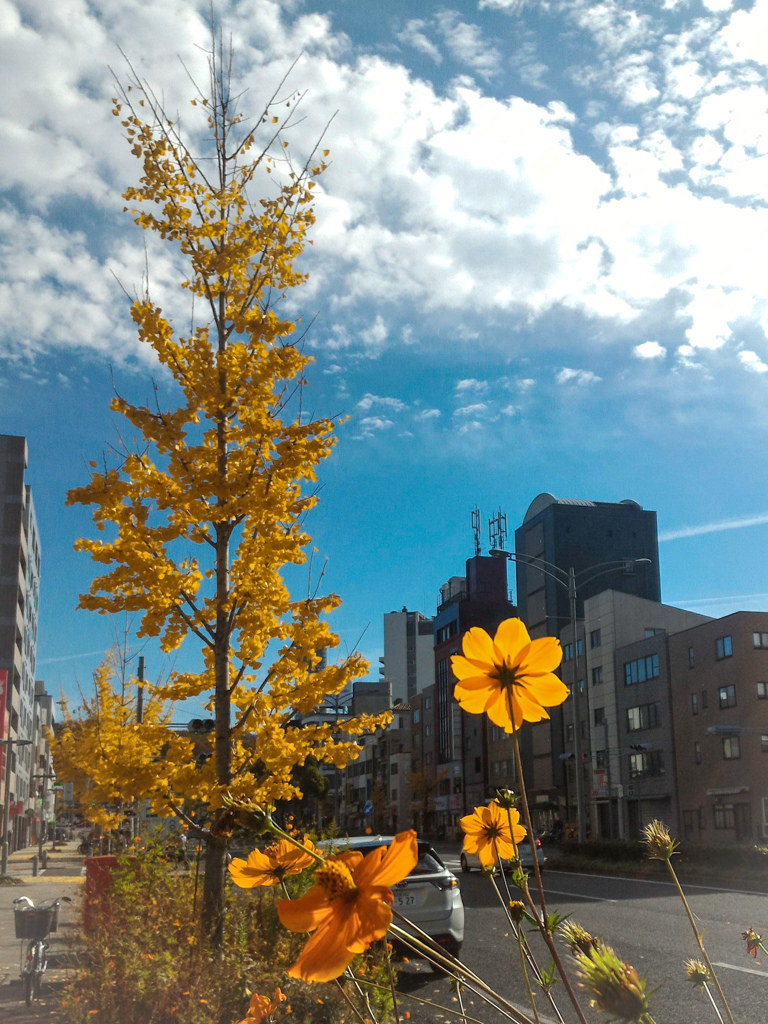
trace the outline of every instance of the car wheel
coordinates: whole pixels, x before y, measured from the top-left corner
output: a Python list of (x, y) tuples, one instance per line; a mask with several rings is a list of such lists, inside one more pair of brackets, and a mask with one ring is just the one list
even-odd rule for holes
[(470, 873), (471, 869), (469, 865), (466, 857), (463, 852), (460, 857), (460, 861), (461, 869), (463, 873)]

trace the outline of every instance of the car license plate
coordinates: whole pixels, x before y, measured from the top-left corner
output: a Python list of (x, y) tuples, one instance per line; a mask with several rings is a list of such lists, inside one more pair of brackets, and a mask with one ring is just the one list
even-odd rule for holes
[(421, 904), (421, 892), (402, 892), (394, 894), (394, 905), (398, 910), (402, 909), (406, 909), (417, 907)]

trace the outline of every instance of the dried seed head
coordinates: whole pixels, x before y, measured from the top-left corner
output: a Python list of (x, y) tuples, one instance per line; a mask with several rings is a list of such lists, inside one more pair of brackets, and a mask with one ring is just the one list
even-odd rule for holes
[(675, 852), (678, 845), (677, 841), (671, 838), (668, 828), (663, 822), (655, 820), (643, 829), (643, 841), (647, 848), (649, 858), (668, 861)]
[(581, 986), (590, 993), (592, 1005), (618, 1020), (639, 1024), (648, 1012), (648, 1001), (645, 991), (645, 980), (641, 979), (634, 968), (626, 962), (622, 962), (611, 947), (602, 945), (590, 950), (588, 955), (578, 951), (576, 958), (583, 981)]
[(561, 936), (568, 946), (573, 956), (580, 952), (588, 956), (591, 949), (599, 948), (601, 944), (599, 939), (593, 936), (577, 923), (570, 921), (566, 921), (561, 927)]
[(697, 988), (704, 988), (710, 980), (710, 976), (706, 966), (703, 962), (697, 959), (688, 959), (685, 964), (686, 968), (687, 979)]
[(509, 902), (510, 915), (515, 924), (520, 924), (525, 917), (525, 905), (520, 901), (513, 901), (515, 900)]
[(497, 790), (496, 793), (495, 802), (501, 807), (507, 809), (515, 809), (516, 803), (516, 794), (510, 789), (503, 788)]
[(757, 952), (762, 942), (762, 936), (755, 931), (751, 926), (746, 931), (742, 933), (742, 938), (747, 942), (747, 952), (754, 957), (757, 957)]

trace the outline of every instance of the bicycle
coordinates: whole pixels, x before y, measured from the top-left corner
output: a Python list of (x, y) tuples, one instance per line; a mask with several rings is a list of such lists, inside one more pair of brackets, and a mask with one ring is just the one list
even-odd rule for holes
[[(43, 975), (47, 968), (47, 954), (49, 945), (46, 940), (51, 933), (57, 931), (59, 906), (62, 901), (72, 903), (71, 898), (64, 896), (35, 905), (29, 897), (23, 896), (13, 900), (16, 938), (21, 940), (20, 955), (20, 968), (26, 1005), (30, 1006), (33, 998), (39, 999)], [(25, 959), (24, 952), (24, 940), (28, 940)]]

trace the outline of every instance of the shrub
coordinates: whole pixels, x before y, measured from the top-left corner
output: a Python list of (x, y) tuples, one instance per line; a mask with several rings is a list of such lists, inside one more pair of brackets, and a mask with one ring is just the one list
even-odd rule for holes
[[(180, 874), (166, 863), (157, 849), (120, 857), (105, 915), (98, 915), (96, 925), (83, 936), (83, 967), (68, 985), (62, 1003), (62, 1015), (69, 1024), (93, 1024), (93, 1020), (120, 1024), (232, 1024), (244, 1018), (252, 991), (271, 996), (279, 985), (288, 998), (275, 1015), (279, 1021), (290, 1006), (291, 1019), (313, 1024), (350, 1023), (356, 1019), (337, 985), (310, 985), (288, 978), (286, 971), (306, 940), (280, 928), (275, 909), (273, 888), (249, 891), (231, 890), (228, 894), (223, 948), (212, 952), (202, 938), (199, 923), (200, 897), (196, 901), (194, 872)], [(389, 985), (381, 948), (365, 959), (359, 958), (352, 967), (372, 981)], [(289, 880), (297, 893), (307, 886), (308, 879)], [(386, 1003), (379, 1002), (377, 1010), (387, 1012)]]

